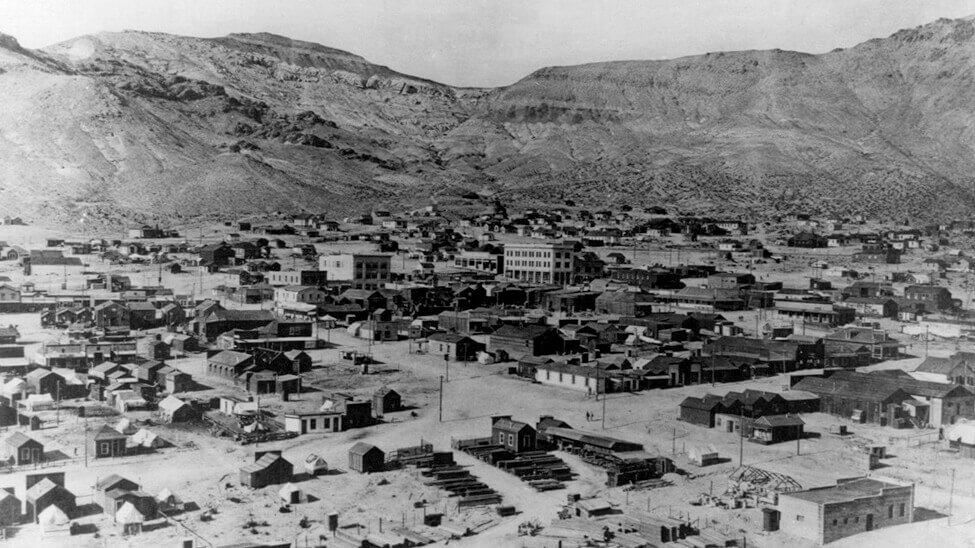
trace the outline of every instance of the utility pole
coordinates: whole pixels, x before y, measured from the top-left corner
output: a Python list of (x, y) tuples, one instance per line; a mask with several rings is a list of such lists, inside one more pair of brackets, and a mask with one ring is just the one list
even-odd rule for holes
[[(604, 393), (602, 403), (602, 408), (601, 419), (602, 429), (605, 430), (606, 407), (607, 395), (608, 394)], [(597, 389), (598, 391), (598, 384)]]
[(739, 467), (743, 466), (743, 451), (744, 429), (744, 404), (740, 408), (740, 420), (739, 427), (740, 431), (739, 444)]
[(56, 425), (59, 425), (60, 405), (60, 400), (61, 384), (60, 382), (56, 384)]
[(445, 368), (445, 374), (444, 378), (446, 379), (446, 382), (449, 382), (449, 354), (445, 352), (444, 356)]
[(439, 402), (439, 422), (442, 422), (443, 404), (443, 388), (444, 378), (442, 375), (440, 378)]
[(948, 515), (947, 519), (949, 527), (951, 524), (951, 520), (953, 505), (953, 496), (955, 477), (955, 469), (953, 468), (951, 472), (951, 484), (949, 496)]

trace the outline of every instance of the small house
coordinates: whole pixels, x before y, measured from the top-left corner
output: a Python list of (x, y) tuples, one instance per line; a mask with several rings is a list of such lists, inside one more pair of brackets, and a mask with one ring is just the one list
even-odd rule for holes
[(41, 443), (20, 432), (15, 432), (4, 441), (7, 453), (13, 460), (15, 465), (20, 466), (24, 465), (37, 464), (43, 461), (44, 457), (44, 448)]
[(93, 451), (92, 451), (94, 458), (103, 458), (120, 457), (126, 455), (126, 436), (123, 434), (106, 425), (99, 430), (92, 439)]
[(492, 439), (498, 444), (515, 453), (535, 450), (536, 446), (536, 432), (534, 428), (527, 424), (522, 422), (512, 420), (510, 416), (498, 416), (492, 418)]

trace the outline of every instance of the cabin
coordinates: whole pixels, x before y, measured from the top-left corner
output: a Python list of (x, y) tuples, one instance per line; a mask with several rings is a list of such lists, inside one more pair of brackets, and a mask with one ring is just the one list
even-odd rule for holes
[(257, 489), (270, 485), (283, 484), (289, 482), (293, 475), (293, 465), (281, 455), (281, 451), (256, 452), (254, 462), (241, 467), (239, 479), (242, 485)]
[(364, 442), (358, 442), (349, 449), (349, 468), (358, 472), (363, 473), (382, 472), (385, 468), (385, 454), (382, 450), (375, 446)]
[(116, 431), (109, 426), (105, 425), (96, 433), (91, 442), (92, 446), (92, 453), (95, 458), (108, 458), (125, 456), (126, 452), (126, 445), (127, 437), (123, 434)]
[(38, 464), (44, 460), (44, 447), (40, 442), (31, 438), (20, 432), (15, 432), (6, 439), (4, 443), (8, 456), (13, 459), (14, 465), (20, 466), (25, 465)]

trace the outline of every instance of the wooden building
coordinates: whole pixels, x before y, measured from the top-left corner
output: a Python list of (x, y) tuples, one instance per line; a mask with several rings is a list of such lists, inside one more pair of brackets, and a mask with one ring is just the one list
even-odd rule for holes
[(358, 442), (349, 449), (349, 468), (358, 472), (363, 473), (382, 472), (385, 468), (385, 453), (376, 446), (362, 442)]

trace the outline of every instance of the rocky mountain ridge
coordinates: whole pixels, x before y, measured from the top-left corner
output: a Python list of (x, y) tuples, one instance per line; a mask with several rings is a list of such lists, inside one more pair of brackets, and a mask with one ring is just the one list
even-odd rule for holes
[(971, 20), (942, 20), (821, 56), (776, 50), (717, 53), (664, 61), (626, 61), (540, 69), (508, 88), (465, 90), (402, 74), (347, 52), (269, 34), (237, 34), (210, 39), (141, 32), (104, 33), (82, 37), (37, 51), (24, 49), (11, 37), (0, 36), (0, 159), (0, 214), (18, 213), (38, 222), (69, 222), (83, 212), (107, 222), (200, 217), (223, 218), (275, 210), (326, 211), (337, 216), (378, 207), (430, 203), (463, 206), (469, 191), (486, 191), (503, 199), (546, 202), (568, 197), (595, 206), (619, 204), (667, 204), (688, 212), (764, 216), (796, 211), (920, 219), (966, 216), (974, 204), (975, 26)]

